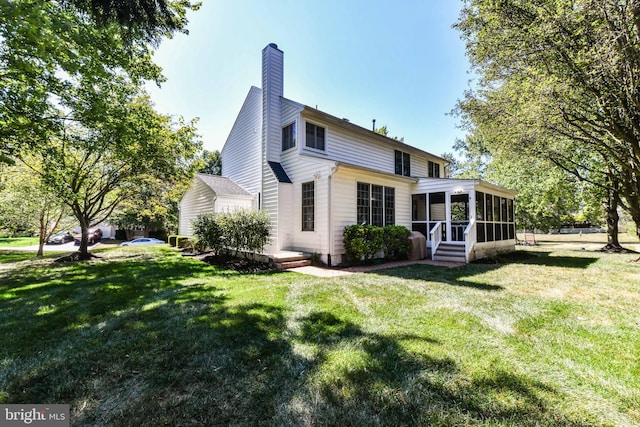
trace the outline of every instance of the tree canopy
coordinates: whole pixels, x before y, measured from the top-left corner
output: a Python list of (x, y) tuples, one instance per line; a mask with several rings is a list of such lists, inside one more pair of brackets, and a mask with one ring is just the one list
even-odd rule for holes
[(535, 2), (524, 0), (466, 0), (457, 25), (466, 43), (467, 53), (477, 76), (476, 86), (459, 102), (458, 111), (471, 134), (483, 144), (490, 153), (506, 152), (513, 156), (546, 158), (564, 170), (604, 191), (603, 198), (614, 201), (629, 211), (640, 233), (640, 84), (640, 3), (630, 0), (543, 0)]
[[(145, 81), (163, 82), (161, 70), (152, 60), (153, 42), (175, 30), (184, 30), (184, 14), (190, 3), (184, 1), (156, 2), (160, 15), (163, 4), (181, 20), (172, 21), (172, 28), (145, 15), (137, 22), (121, 23), (117, 15), (109, 15), (110, 8), (145, 7), (146, 2), (78, 2), (19, 0), (0, 0), (0, 143), (0, 155), (21, 160), (43, 179), (44, 184), (69, 206), (82, 228), (81, 257), (87, 257), (87, 229), (110, 215), (121, 201), (130, 198), (143, 181), (151, 177), (169, 182), (173, 179), (191, 171), (188, 167), (200, 145), (195, 132), (195, 122), (187, 123), (157, 113), (142, 86)], [(107, 8), (92, 7), (91, 14), (84, 11), (82, 6), (102, 4)]]

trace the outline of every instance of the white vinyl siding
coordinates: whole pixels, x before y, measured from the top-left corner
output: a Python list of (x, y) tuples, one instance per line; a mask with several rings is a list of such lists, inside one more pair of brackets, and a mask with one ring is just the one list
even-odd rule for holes
[[(369, 174), (365, 171), (349, 169), (342, 167), (332, 176), (332, 199), (331, 204), (333, 211), (333, 235), (334, 247), (331, 252), (334, 255), (344, 255), (343, 238), (342, 234), (345, 226), (357, 224), (357, 182), (365, 182), (369, 184), (385, 187), (394, 188), (395, 206), (395, 224), (404, 226), (411, 229), (411, 192), (413, 183), (401, 178), (386, 177), (373, 173)], [(339, 263), (339, 256), (331, 260)]]
[(262, 71), (262, 88), (263, 92), (262, 105), (262, 134), (265, 142), (266, 160), (278, 162), (281, 149), (281, 143), (282, 109), (281, 102), (283, 94), (283, 52), (270, 45), (263, 50)]
[[(322, 156), (329, 159), (391, 174), (395, 174), (395, 152), (399, 149), (390, 144), (386, 144), (371, 138), (367, 138), (359, 133), (315, 119), (307, 119), (303, 114), (301, 123), (298, 127), (298, 140), (307, 123), (307, 121), (325, 128), (325, 152), (320, 152), (302, 145), (299, 149), (299, 153)], [(444, 170), (444, 164), (434, 157), (401, 148), (400, 151), (409, 154), (409, 171), (412, 176), (423, 177), (428, 177), (428, 160), (441, 164), (439, 169)]]
[(267, 250), (270, 250), (276, 252), (281, 249), (279, 240), (278, 229), (278, 182), (266, 161), (263, 166), (262, 209), (268, 213), (270, 218), (271, 228), (270, 239)]
[(196, 219), (199, 214), (210, 213), (214, 212), (214, 207), (215, 193), (203, 182), (196, 179), (192, 185), (183, 197), (180, 203), (179, 229), (178, 231), (180, 235), (189, 236), (193, 236), (192, 225), (192, 221)]
[(222, 175), (230, 178), (249, 192), (254, 195), (261, 191), (261, 158), (262, 154), (261, 143), (261, 109), (262, 97), (260, 88), (252, 87), (248, 94), (226, 142), (221, 152)]

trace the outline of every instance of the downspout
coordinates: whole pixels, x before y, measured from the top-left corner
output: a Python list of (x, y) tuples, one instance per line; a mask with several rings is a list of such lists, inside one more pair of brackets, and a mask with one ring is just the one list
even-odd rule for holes
[(335, 249), (334, 246), (333, 218), (332, 199), (332, 176), (336, 173), (339, 165), (335, 164), (330, 168), (330, 172), (328, 176), (328, 208), (329, 212), (328, 219), (329, 245), (329, 250), (327, 256), (327, 263), (329, 268), (333, 267), (332, 266), (331, 252)]

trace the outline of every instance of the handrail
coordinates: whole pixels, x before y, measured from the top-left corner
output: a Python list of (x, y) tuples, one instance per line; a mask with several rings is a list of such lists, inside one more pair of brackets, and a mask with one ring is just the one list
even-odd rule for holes
[(476, 221), (474, 217), (469, 223), (465, 229), (464, 233), (465, 245), (465, 259), (466, 263), (470, 263), (470, 257), (471, 253), (475, 246), (477, 238), (476, 227)]
[(443, 221), (438, 221), (430, 231), (431, 241), (431, 259), (434, 260), (436, 251), (442, 240), (442, 227)]

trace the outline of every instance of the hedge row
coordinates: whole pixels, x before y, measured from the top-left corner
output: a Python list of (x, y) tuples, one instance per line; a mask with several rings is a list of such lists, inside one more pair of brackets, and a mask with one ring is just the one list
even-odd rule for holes
[(411, 233), (405, 226), (390, 225), (383, 227), (368, 225), (356, 225), (346, 226), (343, 232), (345, 250), (348, 262), (352, 264), (366, 263), (373, 259), (379, 252), (383, 252), (385, 259), (392, 260), (397, 260), (406, 259), (410, 248), (409, 237)]
[(227, 213), (207, 214), (200, 215), (192, 223), (194, 234), (198, 240), (199, 244), (211, 250), (217, 255), (224, 255), (234, 251), (236, 256), (241, 252), (254, 254), (262, 252), (269, 239), (270, 225), (269, 217), (265, 212), (252, 210), (241, 210)]

